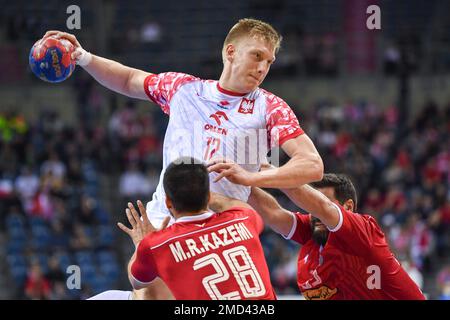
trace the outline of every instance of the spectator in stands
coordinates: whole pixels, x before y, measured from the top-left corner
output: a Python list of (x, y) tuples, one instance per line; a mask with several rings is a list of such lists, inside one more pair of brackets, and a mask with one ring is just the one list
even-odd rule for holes
[(61, 269), (58, 257), (54, 255), (49, 258), (48, 263), (48, 270), (46, 274), (46, 278), (50, 283), (51, 288), (54, 289), (58, 284), (61, 285), (65, 286), (66, 278), (65, 274)]
[(71, 249), (76, 251), (77, 250), (86, 250), (92, 248), (92, 240), (86, 232), (86, 231), (81, 224), (77, 223), (74, 224), (72, 231), (72, 236), (70, 242)]
[(33, 173), (30, 167), (26, 166), (22, 168), (21, 174), (16, 178), (14, 185), (15, 189), (19, 196), (26, 211), (30, 209), (33, 198), (37, 191), (38, 191), (40, 182), (38, 176)]
[(423, 290), (423, 276), (419, 269), (416, 267), (411, 259), (403, 259), (405, 260), (401, 261), (402, 266), (404, 269), (421, 290)]
[(51, 290), (50, 282), (43, 274), (40, 266), (36, 261), (31, 264), (25, 286), (25, 293), (27, 298), (33, 300), (41, 300), (45, 299), (45, 300), (50, 298)]
[(65, 176), (66, 171), (66, 167), (64, 163), (60, 160), (58, 155), (55, 151), (51, 151), (49, 155), (48, 160), (44, 161), (44, 162), (41, 167), (41, 175), (46, 176), (51, 174), (52, 178), (55, 179), (62, 180)]
[(445, 265), (439, 272), (437, 276), (437, 285), (439, 292), (439, 294), (438, 299), (443, 300), (450, 300), (450, 265)]
[(96, 204), (96, 200), (89, 196), (85, 194), (84, 193), (81, 197), (80, 202), (80, 208), (76, 210), (77, 212), (76, 218), (77, 222), (84, 226), (93, 226), (98, 224), (98, 222), (97, 218), (95, 214)]
[(138, 163), (134, 162), (130, 162), (127, 169), (120, 177), (119, 193), (123, 199), (129, 199), (126, 201), (130, 201), (133, 199), (137, 199), (143, 196), (147, 196), (149, 195), (144, 193), (148, 190), (143, 190), (142, 186), (145, 182), (147, 178), (139, 169)]
[(60, 219), (56, 219), (52, 222), (51, 227), (52, 232), (51, 245), (53, 250), (61, 249), (65, 249), (69, 248), (70, 242), (70, 238), (68, 230), (65, 227), (63, 223)]

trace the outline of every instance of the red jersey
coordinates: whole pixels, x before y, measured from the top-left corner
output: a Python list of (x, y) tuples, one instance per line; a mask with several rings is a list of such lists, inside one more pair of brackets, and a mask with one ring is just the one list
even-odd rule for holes
[(131, 275), (137, 282), (147, 284), (159, 276), (170, 289), (176, 299), (210, 299), (214, 300), (227, 299), (276, 299), (270, 280), (269, 272), (265, 259), (259, 236), (263, 229), (263, 222), (257, 213), (250, 209), (237, 207), (220, 213), (207, 212), (196, 216), (185, 216), (178, 219), (174, 224), (163, 230), (151, 234), (144, 238), (138, 246), (135, 260), (131, 267)]
[(338, 225), (334, 229), (330, 230), (326, 244), (322, 247), (313, 241), (310, 221), (312, 216), (296, 213), (293, 228), (288, 237), (302, 245), (298, 259), (298, 287), (306, 299), (395, 299), (405, 300), (410, 299), (421, 300), (425, 298), (419, 288), (407, 274), (388, 247), (384, 234), (373, 217), (348, 211), (341, 206), (336, 206), (339, 211), (340, 217)]

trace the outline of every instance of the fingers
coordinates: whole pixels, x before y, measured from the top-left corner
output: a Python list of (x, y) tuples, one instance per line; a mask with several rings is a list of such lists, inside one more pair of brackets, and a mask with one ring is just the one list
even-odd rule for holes
[(218, 163), (223, 163), (226, 161), (222, 158), (214, 158), (209, 161), (208, 162), (206, 165), (208, 167)]
[(139, 199), (137, 202), (137, 203), (139, 210), (139, 211), (141, 215), (144, 219), (143, 220), (145, 224), (146, 220), (149, 224), (149, 220), (147, 216), (146, 210), (143, 204)]
[(148, 217), (145, 207), (141, 201), (139, 199), (137, 202), (138, 206), (141, 216), (140, 220), (142, 221), (146, 229), (147, 229), (151, 232), (157, 231), (156, 230), (156, 229), (152, 224), (149, 218)]
[(44, 39), (48, 37), (53, 36), (57, 38), (63, 38), (68, 40), (76, 47), (81, 47), (81, 46), (77, 39), (74, 35), (68, 33), (55, 30), (51, 30), (51, 31), (46, 32), (43, 38)]
[(43, 39), (45, 39), (46, 38), (57, 34), (61, 32), (57, 30), (51, 30), (49, 31), (48, 31), (44, 34)]
[(216, 163), (218, 164), (214, 164), (208, 167), (208, 172), (221, 172), (222, 170), (226, 170), (231, 168), (232, 164), (228, 163)]
[(137, 221), (134, 218), (130, 210), (128, 208), (125, 210), (127, 218), (134, 230), (135, 227), (136, 229), (136, 225)]
[(228, 176), (232, 173), (231, 172), (230, 170), (222, 170), (218, 176), (214, 179), (214, 182), (218, 182), (219, 181), (223, 178)]
[(166, 216), (168, 217), (165, 217), (160, 228), (159, 227), (158, 231), (161, 230), (165, 229), (168, 225), (170, 221), (171, 217), (170, 219), (170, 216)]
[(77, 50), (76, 49), (73, 53), (72, 51), (71, 57), (73, 60), (77, 60), (81, 55), (82, 54), (81, 51)]
[(234, 163), (233, 161), (229, 160), (228, 159), (224, 157), (216, 156), (217, 157), (213, 157), (206, 165), (206, 167), (212, 166), (212, 165), (220, 163), (230, 163), (230, 164)]
[(134, 206), (131, 202), (128, 202), (128, 206), (129, 210), (130, 211), (132, 216), (135, 221), (135, 225), (140, 222), (140, 217)]
[(117, 223), (117, 225), (119, 228), (130, 236), (131, 236), (132, 232), (133, 231), (121, 223), (119, 223), (121, 222)]

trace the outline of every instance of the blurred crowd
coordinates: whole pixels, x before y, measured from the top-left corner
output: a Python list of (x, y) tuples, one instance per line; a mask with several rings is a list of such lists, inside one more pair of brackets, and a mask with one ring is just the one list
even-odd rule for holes
[[(8, 273), (4, 279), (9, 290), (10, 298), (49, 299), (70, 299), (83, 298), (97, 292), (116, 286), (123, 268), (119, 266), (116, 247), (115, 232), (111, 215), (103, 207), (102, 203), (96, 150), (102, 139), (92, 133), (67, 126), (54, 111), (41, 113), (37, 122), (28, 122), (21, 116), (12, 112), (0, 112), (0, 228), (5, 244), (4, 248)], [(82, 271), (74, 281), (83, 283), (81, 290), (68, 290), (66, 281), (72, 273), (67, 269), (71, 265), (78, 265)]]

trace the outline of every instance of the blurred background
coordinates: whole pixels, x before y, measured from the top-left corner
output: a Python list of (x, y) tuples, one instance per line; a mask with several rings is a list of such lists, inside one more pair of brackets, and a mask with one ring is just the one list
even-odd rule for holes
[[(221, 51), (223, 41), (229, 29), (241, 17), (255, 17), (271, 23), (285, 37), (277, 60), (262, 87), (285, 99), (296, 113), (302, 126), (315, 143), (325, 163), (325, 171), (348, 173), (358, 189), (359, 212), (372, 214), (382, 227), (393, 250), (408, 272), (430, 299), (450, 299), (450, 141), (450, 2), (433, 0), (236, 0), (162, 1), (146, 0), (46, 1), (0, 0), (0, 235), (0, 299), (82, 299), (109, 289), (130, 290), (125, 266), (132, 253), (133, 244), (114, 224), (123, 220), (126, 201), (137, 199), (149, 200), (157, 184), (162, 161), (161, 145), (168, 118), (151, 102), (132, 101), (103, 88), (78, 67), (69, 79), (59, 84), (48, 84), (36, 78), (27, 66), (30, 47), (48, 30), (55, 29), (74, 33), (86, 50), (150, 72), (180, 71), (204, 78), (218, 79), (222, 68)], [(274, 285), (280, 297), (299, 298), (296, 277), (298, 247), (266, 229), (262, 238)], [(371, 3), (381, 7), (381, 30), (368, 30), (366, 9)], [(81, 266), (81, 290), (68, 290), (66, 267), (73, 264)], [(81, 30), (68, 30), (66, 7), (76, 3), (81, 9)], [(279, 191), (271, 190), (286, 208), (298, 211)]]

